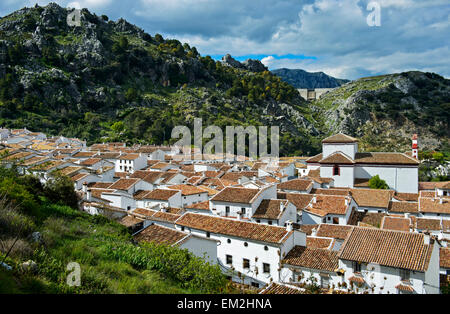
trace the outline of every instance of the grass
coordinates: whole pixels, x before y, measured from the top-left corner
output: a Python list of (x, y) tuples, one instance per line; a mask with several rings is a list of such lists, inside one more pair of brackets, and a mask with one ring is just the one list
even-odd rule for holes
[[(200, 288), (186, 288), (181, 281), (176, 280), (157, 270), (138, 267), (120, 260), (111, 254), (111, 247), (136, 248), (131, 242), (131, 236), (126, 228), (104, 217), (88, 215), (65, 206), (55, 205), (47, 205), (42, 213), (45, 218), (37, 229), (42, 233), (43, 245), (33, 244), (34, 252), (28, 256), (8, 256), (6, 263), (14, 268), (11, 272), (0, 268), (0, 293), (128, 293), (132, 294), (139, 293), (172, 293), (177, 294), (202, 292)], [(70, 262), (75, 262), (79, 264), (81, 269), (81, 285), (77, 287), (69, 287), (66, 283), (67, 275), (71, 272), (65, 269)], [(38, 265), (38, 271), (34, 273), (28, 273), (21, 270), (20, 264), (29, 259), (34, 260)], [(0, 261), (4, 255), (0, 253)]]

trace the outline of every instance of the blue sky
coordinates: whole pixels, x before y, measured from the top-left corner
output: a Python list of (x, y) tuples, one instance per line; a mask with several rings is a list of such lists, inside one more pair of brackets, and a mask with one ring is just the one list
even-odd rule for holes
[[(77, 0), (54, 1), (62, 6), (85, 7), (98, 14), (105, 14), (114, 20), (122, 17), (151, 34), (160, 33), (165, 37), (176, 38), (197, 47), (202, 55), (208, 54), (217, 59), (228, 53), (241, 61), (249, 57), (260, 59), (271, 69), (284, 67), (299, 68), (314, 72), (319, 71), (341, 78), (354, 79), (365, 76), (413, 70), (436, 72), (450, 78), (450, 0), (257, 0)], [(43, 5), (51, 1), (2, 0), (0, 4), (0, 16), (5, 15), (24, 6)], [(367, 17), (374, 11), (368, 10), (368, 2), (376, 2), (380, 8), (381, 26), (368, 26)]]

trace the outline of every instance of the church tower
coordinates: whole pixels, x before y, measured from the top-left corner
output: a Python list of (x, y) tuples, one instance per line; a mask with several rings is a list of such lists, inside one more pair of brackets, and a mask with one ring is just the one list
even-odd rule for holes
[(418, 159), (418, 135), (416, 134), (414, 134), (412, 138), (412, 157)]

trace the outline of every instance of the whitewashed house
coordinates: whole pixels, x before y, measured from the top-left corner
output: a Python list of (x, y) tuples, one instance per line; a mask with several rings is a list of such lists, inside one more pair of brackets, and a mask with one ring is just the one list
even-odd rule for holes
[(334, 179), (334, 187), (347, 187), (351, 188), (356, 187), (368, 186), (369, 179), (377, 175), (382, 179), (386, 181), (390, 188), (398, 192), (413, 193), (418, 193), (418, 160), (403, 153), (398, 153), (370, 152), (364, 153), (358, 152), (358, 140), (352, 137), (339, 133), (323, 140), (322, 143), (322, 153), (310, 158), (306, 161), (308, 165), (308, 171), (320, 169), (320, 177)]
[(281, 259), (296, 245), (306, 245), (306, 234), (293, 229), (290, 222), (286, 228), (260, 224), (233, 219), (201, 214), (186, 213), (174, 222), (177, 229), (200, 236), (214, 239), (220, 241), (217, 250), (219, 264), (226, 275), (234, 281), (258, 287), (262, 286), (272, 281), (280, 282)]
[(140, 154), (133, 153), (129, 154), (126, 154), (122, 155), (116, 160), (115, 165), (115, 172), (126, 172), (133, 173), (134, 171), (143, 169), (147, 167), (147, 159), (144, 155)]

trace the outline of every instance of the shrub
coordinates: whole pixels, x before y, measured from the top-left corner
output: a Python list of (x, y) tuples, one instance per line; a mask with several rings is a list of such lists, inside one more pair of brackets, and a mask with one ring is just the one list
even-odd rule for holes
[(378, 176), (380, 175), (377, 175), (373, 177), (369, 180), (369, 187), (372, 189), (389, 189), (389, 187), (387, 183)]

